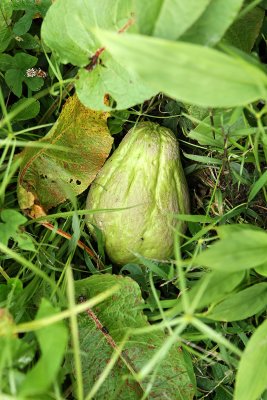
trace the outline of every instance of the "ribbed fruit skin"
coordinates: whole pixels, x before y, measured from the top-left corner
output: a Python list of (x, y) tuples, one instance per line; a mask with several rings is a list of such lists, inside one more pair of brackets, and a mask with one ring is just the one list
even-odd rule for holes
[(174, 228), (184, 231), (185, 227), (184, 223), (179, 223), (174, 214), (184, 214), (189, 213), (189, 197), (187, 185), (180, 159), (178, 143), (172, 131), (155, 123), (145, 122), (138, 124), (128, 132), (118, 147), (104, 165), (97, 177), (92, 184), (88, 194), (86, 208), (96, 210), (125, 208), (129, 209), (96, 213), (87, 217), (87, 221), (90, 231), (94, 234), (93, 225), (97, 226), (103, 233), (106, 251), (111, 261), (117, 264), (125, 264), (137, 261), (136, 256), (132, 253), (137, 253), (145, 257), (161, 260), (167, 259), (173, 255), (173, 248)]

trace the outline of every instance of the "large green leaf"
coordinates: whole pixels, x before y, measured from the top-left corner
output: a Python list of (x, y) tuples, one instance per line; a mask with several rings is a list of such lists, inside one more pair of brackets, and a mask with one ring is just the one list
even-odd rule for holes
[(131, 106), (139, 103), (149, 98), (155, 94), (155, 90), (146, 87), (136, 73), (127, 71), (113, 58), (107, 58), (105, 53), (103, 57), (105, 68), (101, 66), (96, 67), (94, 70), (89, 72), (84, 69), (80, 69), (79, 74), (79, 78), (76, 84), (77, 95), (83, 104), (93, 109), (109, 109), (106, 102), (107, 96), (114, 101), (113, 108), (120, 109), (125, 109)]
[(219, 42), (222, 37), (226, 31), (233, 22), (237, 15), (241, 7), (244, 0), (212, 0), (204, 12), (192, 27), (183, 35), (181, 39), (187, 41), (191, 42), (205, 45), (212, 46)]
[[(129, 278), (107, 274), (105, 275), (95, 275), (89, 278), (76, 282), (76, 288), (77, 300), (81, 295), (90, 298), (115, 284), (120, 284), (120, 289), (116, 294), (93, 309), (94, 317), (90, 311), (79, 316), (79, 327), (84, 385), (86, 392), (90, 390), (111, 358), (114, 351), (114, 346), (119, 346), (126, 332), (138, 328), (150, 327), (141, 309), (143, 302), (139, 287), (136, 282)], [(148, 399), (159, 398), (168, 398), (174, 400), (187, 400), (193, 398), (194, 390), (189, 376), (192, 371), (188, 371), (184, 355), (177, 342), (163, 358), (162, 362), (157, 366), (155, 379), (151, 381), (152, 375), (147, 376), (143, 381), (137, 382), (132, 375), (132, 371), (138, 372), (162, 346), (167, 337), (161, 330), (148, 333), (143, 333), (137, 336), (131, 335), (124, 346), (122, 355), (126, 363), (119, 359), (108, 376), (105, 380), (94, 398), (96, 400), (115, 399), (122, 400), (141, 399), (150, 381), (152, 385)]]
[(249, 341), (241, 358), (237, 374), (234, 400), (257, 400), (266, 388), (267, 386), (267, 334), (266, 336), (267, 328), (267, 320), (265, 320), (257, 329), (253, 334)]
[[(91, 58), (101, 46), (99, 41), (92, 32), (93, 27), (99, 27), (112, 30), (117, 32), (133, 19), (133, 5), (131, 0), (57, 0), (49, 9), (42, 25), (42, 38), (46, 43), (58, 56), (62, 63), (69, 63), (81, 67), (76, 87), (78, 96), (85, 105), (93, 109), (108, 110), (116, 106), (117, 109), (124, 109), (141, 102), (155, 94), (154, 90), (146, 86), (135, 73), (125, 69), (109, 54), (104, 51), (99, 62), (93, 68), (89, 68)], [(107, 97), (110, 101), (111, 107), (107, 103)], [(129, 29), (137, 29), (133, 27)]]
[(225, 34), (223, 41), (244, 51), (250, 52), (260, 31), (265, 13), (263, 8), (257, 7), (253, 9), (242, 18), (235, 21)]
[(241, 291), (237, 293), (232, 294), (225, 299), (213, 308), (210, 313), (207, 314), (208, 318), (215, 320), (222, 321), (236, 321), (248, 318), (256, 314), (265, 308), (267, 303), (267, 283), (263, 282), (254, 285)]
[[(32, 369), (28, 372), (19, 389), (19, 396), (31, 396), (41, 394), (47, 391), (52, 384), (56, 379), (58, 373), (59, 373), (61, 364), (66, 348), (68, 336), (67, 329), (62, 320), (51, 325), (43, 327), (36, 332), (36, 334), (41, 350), (41, 355), (38, 361)], [(49, 317), (55, 315), (57, 311), (52, 307), (48, 301), (43, 299), (36, 317), (37, 320), (45, 317)]]
[(246, 229), (239, 229), (231, 233), (229, 230), (228, 236), (225, 236), (220, 240), (213, 244), (206, 250), (199, 254), (194, 260), (195, 263), (209, 267), (213, 269), (224, 271), (238, 271), (256, 267), (267, 261), (267, 233), (262, 230)]
[(11, 23), (11, 19), (13, 8), (13, 6), (11, 0), (1, 0), (0, 7), (0, 53), (4, 51), (7, 47), (13, 36), (12, 32)]
[(162, 91), (174, 98), (202, 106), (222, 107), (243, 105), (266, 96), (266, 89), (267, 77), (260, 69), (240, 58), (234, 58), (216, 50), (193, 44), (180, 42), (175, 42), (133, 34), (118, 35), (112, 32), (98, 30), (97, 34), (101, 41), (118, 61), (128, 70), (137, 72), (142, 79), (156, 91)]
[[(244, 272), (227, 273), (219, 271), (211, 271), (213, 272), (206, 273), (196, 284), (188, 293), (190, 305), (194, 300), (200, 291), (201, 293), (204, 286), (205, 290), (203, 292), (196, 305), (196, 309), (200, 310), (204, 307), (213, 303), (225, 297), (229, 293), (243, 280), (244, 276)], [(181, 300), (182, 299), (178, 298), (178, 304), (181, 304)]]
[(211, 1), (212, 0), (198, 0), (196, 5), (196, 0), (151, 0), (147, 1), (141, 0), (135, 0), (136, 5), (137, 21), (140, 33), (163, 38), (175, 40), (193, 24), (200, 16)]

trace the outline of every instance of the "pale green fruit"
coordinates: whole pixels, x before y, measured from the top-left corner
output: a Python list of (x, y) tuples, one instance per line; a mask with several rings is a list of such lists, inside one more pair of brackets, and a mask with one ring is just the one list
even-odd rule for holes
[(129, 209), (96, 213), (86, 217), (90, 231), (94, 233), (93, 225), (97, 226), (103, 233), (106, 251), (111, 260), (119, 265), (137, 261), (135, 252), (145, 257), (162, 260), (173, 256), (174, 228), (184, 231), (186, 225), (179, 223), (174, 214), (185, 214), (189, 212), (189, 199), (188, 190), (180, 158), (178, 143), (172, 131), (155, 123), (145, 122), (138, 124), (128, 132), (118, 147), (104, 165), (97, 177), (92, 184), (88, 195), (86, 208), (96, 210), (125, 208)]

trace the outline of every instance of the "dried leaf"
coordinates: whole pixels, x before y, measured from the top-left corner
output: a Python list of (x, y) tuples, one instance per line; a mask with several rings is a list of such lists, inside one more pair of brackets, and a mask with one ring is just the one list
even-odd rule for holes
[(108, 113), (90, 110), (81, 104), (75, 95), (67, 101), (56, 123), (47, 135), (37, 142), (38, 147), (28, 147), (22, 153), (22, 161), (18, 181), (18, 198), (21, 209), (26, 210), (31, 216), (36, 217), (36, 204), (42, 213), (72, 197), (82, 193), (91, 183), (109, 155), (113, 141), (107, 126)]

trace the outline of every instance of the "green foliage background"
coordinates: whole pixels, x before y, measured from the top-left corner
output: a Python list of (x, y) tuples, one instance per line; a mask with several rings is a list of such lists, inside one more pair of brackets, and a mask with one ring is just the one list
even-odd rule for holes
[[(152, 0), (148, 2), (141, 0), (1, 0), (0, 7), (0, 348), (0, 399), (151, 399), (158, 398), (181, 399), (250, 400), (267, 399), (267, 338), (266, 333), (267, 273), (266, 194), (267, 176), (266, 166), (267, 148), (266, 123), (267, 106), (266, 41), (266, 1), (218, 0)], [(177, 215), (177, 220), (187, 221), (188, 229), (182, 241), (177, 231), (174, 235), (175, 252), (173, 260), (149, 260), (140, 256), (139, 262), (118, 268), (106, 258), (102, 234), (98, 231), (96, 242), (90, 237), (84, 221), (86, 192), (79, 190), (64, 195), (65, 202), (55, 201), (51, 214), (36, 219), (24, 208), (24, 216), (18, 204), (17, 185), (20, 167), (25, 165), (24, 153), (32, 155), (45, 150), (43, 138), (55, 127), (65, 100), (75, 92), (83, 105), (95, 110), (109, 112), (108, 127), (114, 139), (113, 150), (128, 130), (140, 121), (153, 121), (172, 129), (179, 141), (182, 159), (190, 190), (191, 215)], [(49, 172), (60, 188), (62, 178), (54, 166)], [(47, 153), (56, 164), (58, 155), (52, 141)], [(29, 182), (36, 172), (34, 168), (29, 173)], [(83, 136), (82, 147), (89, 145)]]

